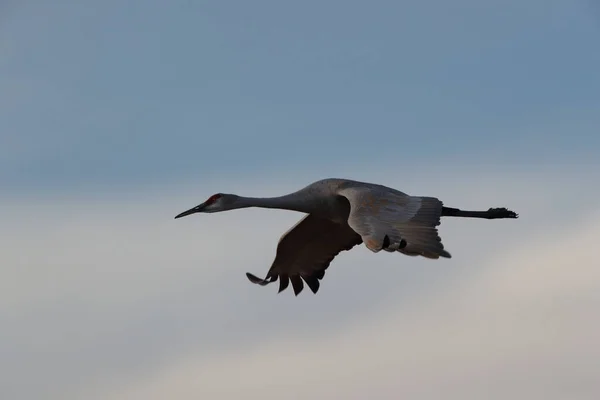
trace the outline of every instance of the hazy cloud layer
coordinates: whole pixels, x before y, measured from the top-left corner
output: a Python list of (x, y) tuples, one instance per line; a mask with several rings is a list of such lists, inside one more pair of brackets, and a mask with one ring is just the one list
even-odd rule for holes
[(392, 399), (404, 394), (417, 399), (525, 398), (592, 399), (598, 395), (600, 325), (596, 311), (600, 305), (600, 274), (593, 249), (600, 234), (600, 211), (595, 200), (599, 190), (586, 184), (593, 175), (528, 174), (522, 176), (483, 171), (469, 175), (466, 170), (417, 175), (412, 183), (389, 178), (385, 183), (413, 193), (441, 196), (448, 205), (470, 208), (509, 205), (522, 215), (518, 221), (445, 220), (439, 229), (453, 259), (434, 262), (387, 254), (373, 255), (362, 247), (340, 255), (334, 262), (317, 297), (307, 292), (296, 298), (289, 292), (277, 296), (275, 288), (250, 285), (243, 272), (265, 273), (272, 260), (277, 239), (301, 215), (276, 210), (241, 210), (174, 221), (172, 216), (222, 189), (252, 195), (273, 195), (296, 189), (298, 184), (259, 187), (233, 182), (180, 187), (174, 191), (126, 193), (101, 197), (80, 195), (4, 201), (0, 209), (2, 242), (0, 296), (0, 397), (10, 399), (197, 399), (364, 398), (368, 395)]

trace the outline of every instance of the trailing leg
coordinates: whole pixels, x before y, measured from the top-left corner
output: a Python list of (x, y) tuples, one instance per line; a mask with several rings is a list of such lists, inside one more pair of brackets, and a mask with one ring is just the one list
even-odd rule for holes
[(470, 211), (462, 210), (455, 208), (446, 207), (442, 207), (441, 217), (461, 217), (474, 218), (493, 219), (514, 218), (518, 218), (518, 214), (513, 211), (509, 210), (505, 208), (491, 208), (486, 211)]

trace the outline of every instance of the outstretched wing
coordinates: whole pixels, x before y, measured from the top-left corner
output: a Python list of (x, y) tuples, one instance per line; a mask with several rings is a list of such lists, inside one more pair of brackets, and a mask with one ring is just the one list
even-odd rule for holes
[(415, 256), (419, 255), (427, 258), (436, 259), (440, 257), (450, 258), (451, 256), (444, 248), (436, 227), (440, 224), (442, 202), (436, 198), (411, 196), (381, 187), (346, 187), (337, 192), (347, 198), (350, 203), (351, 208), (348, 220), (349, 226), (359, 233), (368, 248), (376, 253), (381, 250), (392, 251), (398, 251), (406, 255)]
[(296, 296), (304, 289), (304, 280), (313, 293), (317, 293), (320, 286), (320, 280), (324, 277), (325, 271), (336, 255), (345, 250), (349, 250), (362, 242), (362, 237), (346, 224), (341, 224), (309, 214), (302, 219), (282, 236), (278, 244), (275, 259), (265, 278), (261, 279), (250, 273), (246, 274), (250, 281), (257, 284), (263, 285), (280, 280), (279, 292), (285, 290), (291, 281), (294, 292)]

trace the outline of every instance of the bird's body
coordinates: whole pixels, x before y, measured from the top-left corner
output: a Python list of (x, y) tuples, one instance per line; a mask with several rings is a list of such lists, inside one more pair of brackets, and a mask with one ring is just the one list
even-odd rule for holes
[(279, 292), (287, 288), (291, 282), (296, 296), (302, 291), (305, 282), (315, 294), (326, 270), (335, 256), (340, 253), (362, 243), (373, 252), (398, 252), (411, 256), (420, 256), (432, 259), (452, 257), (444, 248), (437, 231), (441, 216), (469, 217), (490, 219), (501, 218), (518, 218), (517, 214), (504, 208), (490, 209), (486, 211), (466, 211), (445, 207), (439, 199), (433, 197), (411, 196), (395, 189), (381, 185), (345, 179), (330, 178), (317, 181), (293, 193), (279, 197), (265, 198), (244, 197), (226, 194), (216, 194), (200, 205), (180, 214), (176, 218), (199, 212), (215, 212), (241, 208), (255, 207), (285, 209), (306, 213), (305, 217), (283, 235), (278, 244), (275, 259), (265, 278), (261, 279), (250, 273), (246, 274), (251, 282), (263, 285), (279, 280)]

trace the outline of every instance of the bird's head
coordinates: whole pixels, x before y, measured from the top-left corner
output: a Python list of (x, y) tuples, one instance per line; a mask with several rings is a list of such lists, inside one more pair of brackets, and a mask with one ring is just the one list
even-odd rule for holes
[(197, 213), (212, 213), (217, 212), (224, 211), (236, 208), (236, 203), (238, 199), (238, 195), (218, 193), (212, 195), (205, 201), (199, 205), (181, 213), (176, 216), (175, 215), (175, 219), (183, 217), (189, 215)]

